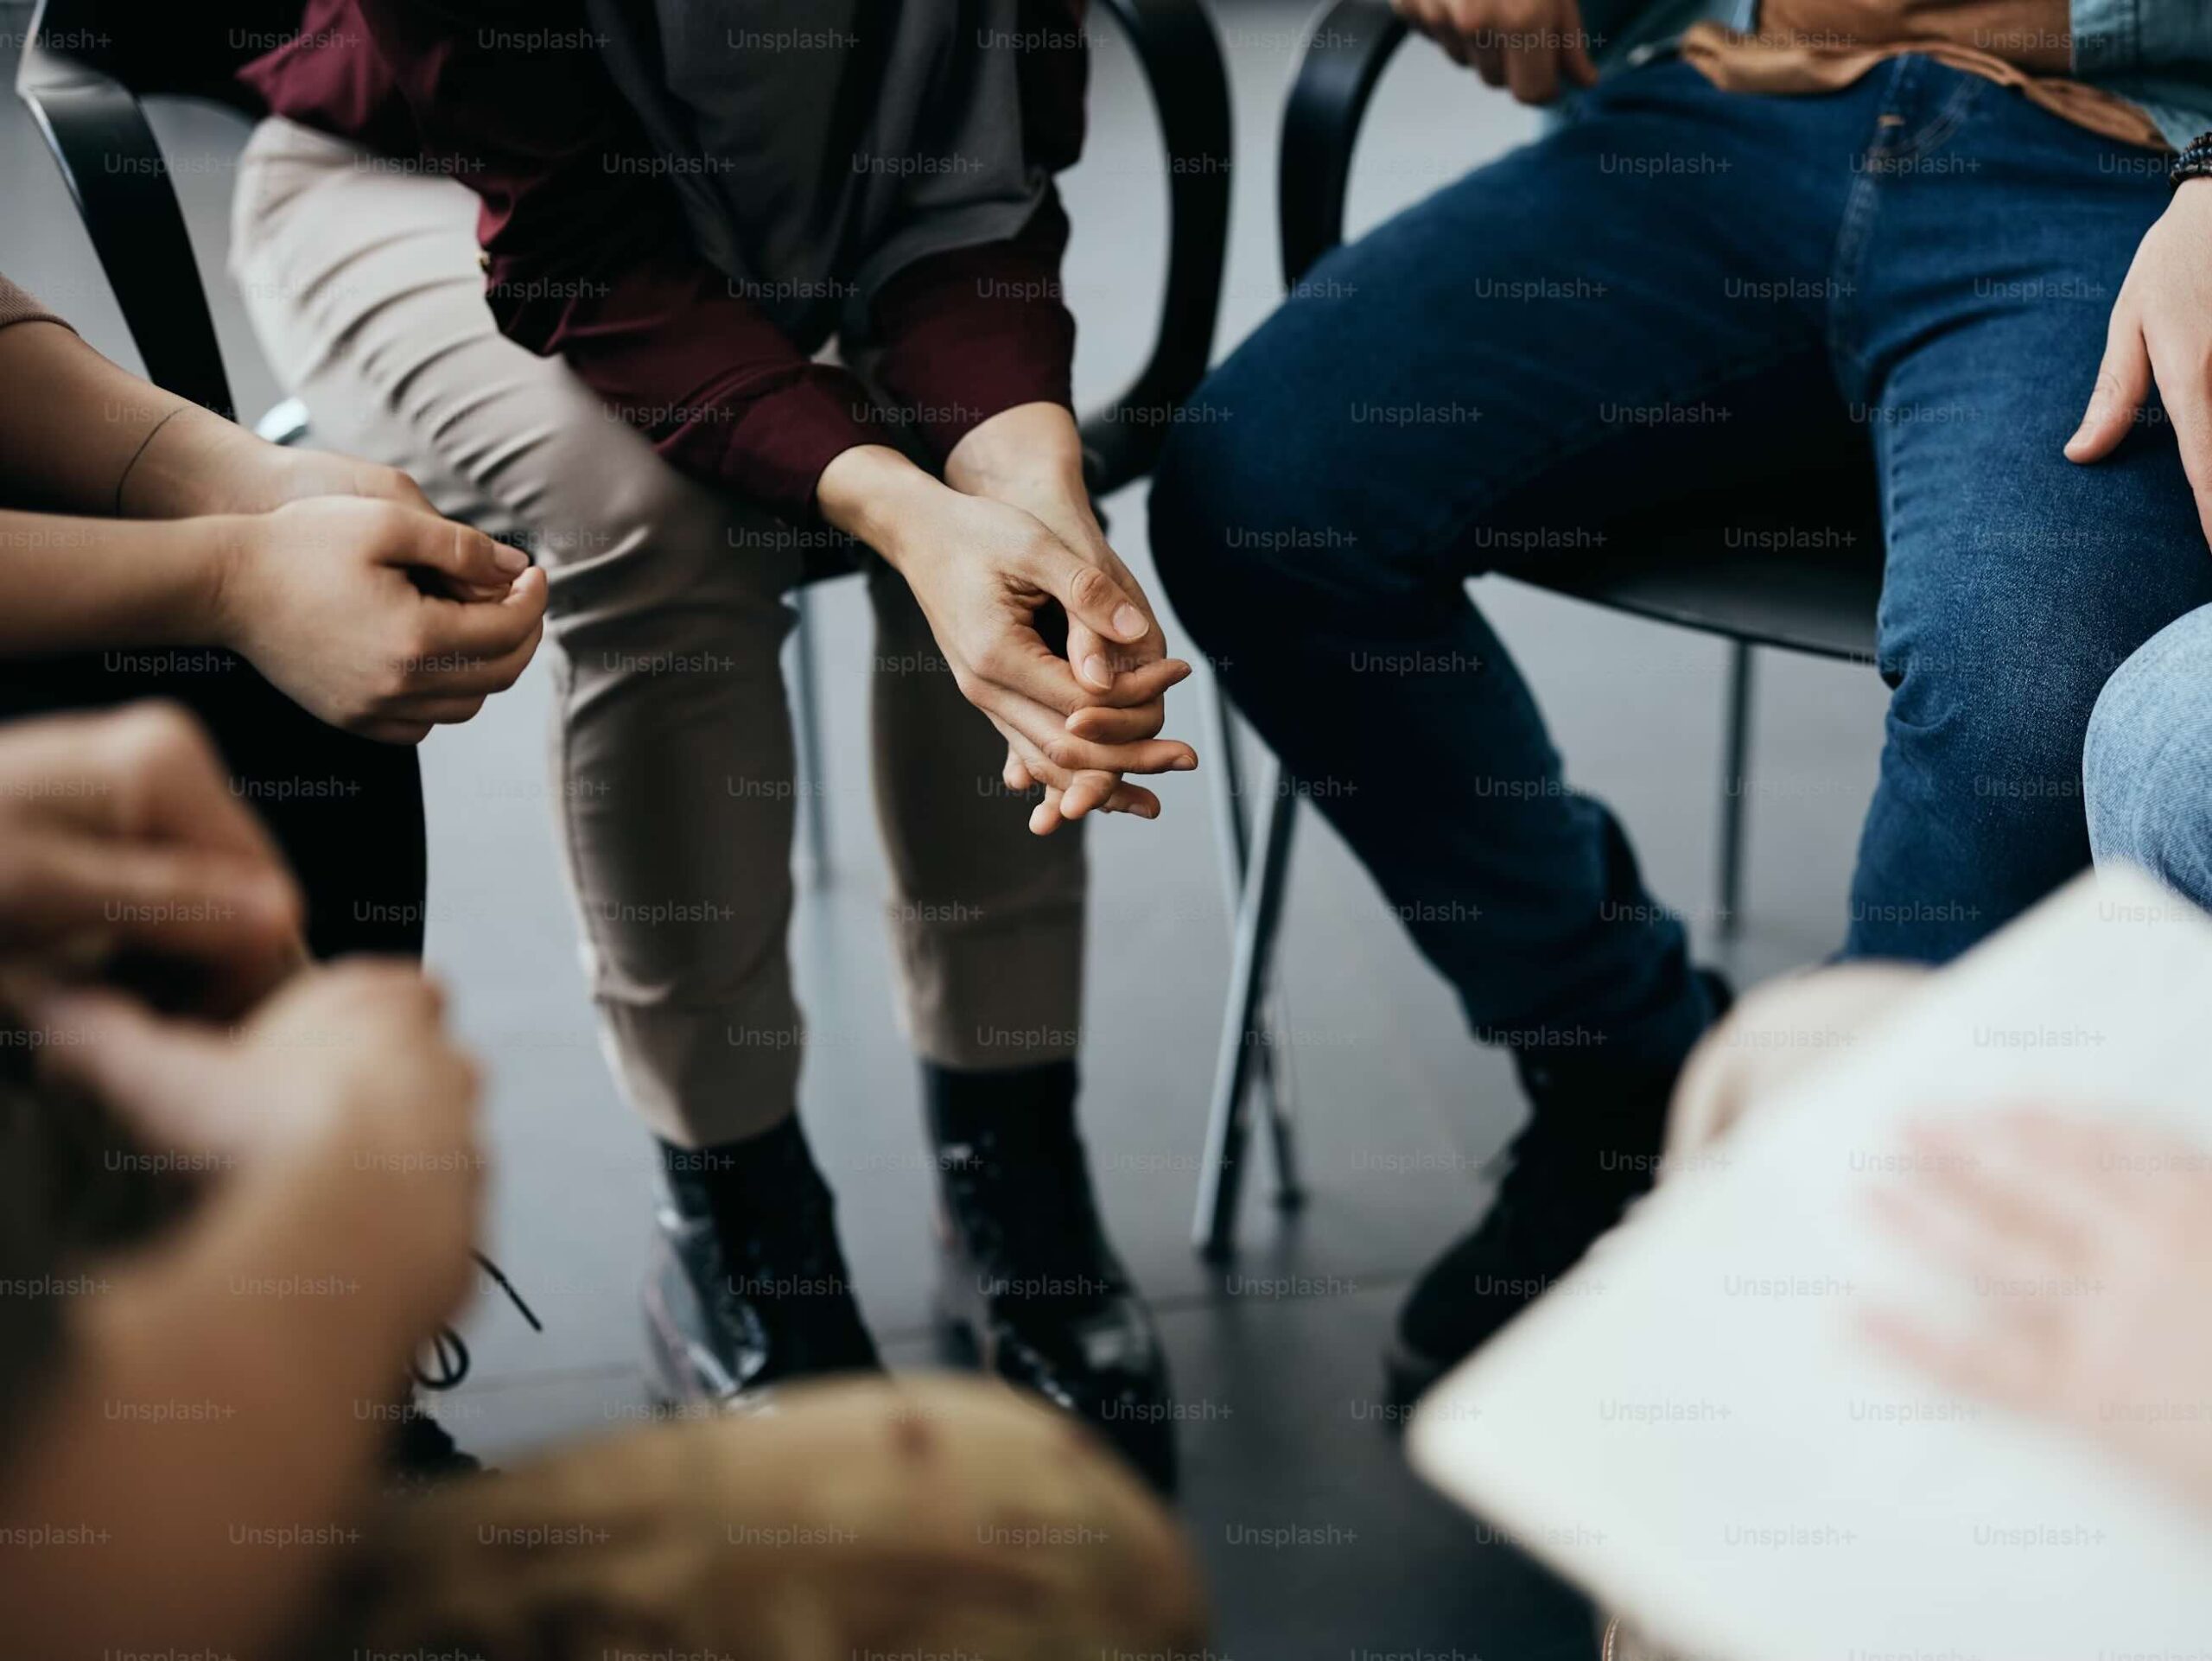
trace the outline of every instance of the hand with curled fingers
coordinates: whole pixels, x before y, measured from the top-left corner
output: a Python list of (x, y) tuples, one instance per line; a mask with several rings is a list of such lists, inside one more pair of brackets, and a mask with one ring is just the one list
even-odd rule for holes
[(1415, 30), (1433, 40), (1456, 63), (1475, 69), (1487, 86), (1509, 89), (1518, 103), (1539, 106), (1553, 104), (1569, 87), (1589, 87), (1598, 78), (1577, 0), (1393, 0), (1394, 10)]
[(315, 1164), (379, 1189), (393, 1225), (377, 1244), (376, 1268), (404, 1308), (410, 1333), (427, 1330), (464, 1302), (471, 1282), (470, 1248), (480, 1219), (486, 1161), (480, 1142), (480, 1066), (449, 1029), (443, 990), (411, 962), (357, 957), (306, 968), (258, 1002), (234, 1027), (156, 1013), (128, 994), (101, 987), (54, 988), (28, 1001), (29, 1024), (44, 1038), (43, 1072), (106, 1102), (146, 1147), (187, 1154), (238, 1181), (276, 1180)]
[(470, 720), (488, 697), (515, 684), (541, 640), (547, 594), (544, 576), (520, 552), (401, 498), (312, 497), (233, 521), (219, 601), (219, 636), (288, 696), (327, 723), (382, 741), (414, 744), (436, 725)]
[[(1078, 557), (1107, 574), (1147, 620), (1147, 633), (1134, 642), (1107, 635), (1078, 615), (1067, 614), (1065, 656), (1090, 700), (1068, 714), (1063, 725), (1077, 740), (1109, 744), (1141, 742), (1158, 737), (1166, 722), (1164, 695), (1144, 697), (1166, 654), (1165, 635), (1142, 587), (1109, 544), (1092, 505), (1084, 473), (1081, 437), (1070, 410), (1056, 404), (1032, 403), (1003, 411), (970, 430), (946, 460), (945, 481), (956, 490), (1015, 507), (1033, 517)], [(1003, 779), (1017, 792), (1044, 783), (1044, 801), (1032, 822), (1041, 835), (1094, 809), (1156, 818), (1160, 804), (1151, 790), (1125, 784), (1118, 773), (1105, 769), (1062, 787), (1034, 775), (1017, 748), (1010, 743)]]
[[(887, 447), (861, 446), (841, 454), (825, 472), (817, 493), (826, 517), (874, 546), (908, 582), (965, 697), (991, 720), (1010, 747), (1006, 780), (1017, 789), (1041, 784), (1048, 794), (1030, 818), (1039, 835), (1097, 810), (1157, 816), (1159, 798), (1120, 775), (1191, 770), (1198, 759), (1189, 744), (1158, 737), (1166, 690), (1189, 675), (1189, 665), (1166, 658), (1158, 624), (1133, 581), (1101, 538), (1071, 543), (1034, 512), (943, 485)], [(1054, 608), (1065, 612), (1069, 656), (1056, 652), (1045, 635)]]
[(52, 717), (0, 726), (0, 970), (10, 990), (96, 973), (122, 958), (181, 963), (194, 971), (198, 1005), (220, 1014), (249, 1005), (304, 963), (302, 897), (266, 830), (230, 790), (227, 773), (205, 732), (177, 707), (148, 703), (111, 713)]

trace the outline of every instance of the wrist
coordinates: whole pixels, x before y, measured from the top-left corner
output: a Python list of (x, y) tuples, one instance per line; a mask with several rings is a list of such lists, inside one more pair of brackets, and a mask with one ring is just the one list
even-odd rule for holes
[(919, 526), (946, 488), (902, 453), (886, 445), (863, 444), (842, 451), (825, 467), (816, 485), (816, 504), (824, 520), (874, 550), (895, 569), (903, 571), (916, 550), (931, 545), (934, 539), (918, 534)]
[(123, 517), (169, 519), (264, 512), (286, 500), (283, 480), (289, 454), (230, 422), (189, 404), (181, 404), (163, 416), (128, 465), (118, 488), (117, 506)]
[(232, 650), (243, 650), (253, 570), (263, 528), (260, 514), (216, 513), (179, 522), (191, 545), (189, 592), (185, 602), (187, 624), (195, 642)]
[(1070, 410), (1056, 404), (1039, 402), (1015, 406), (988, 418), (963, 436), (946, 458), (945, 483), (963, 493), (988, 496), (995, 500), (1087, 497), (1080, 436)]
[(2169, 173), (2170, 184), (2177, 190), (2184, 183), (2212, 176), (2212, 131), (2208, 131), (2193, 140), (2178, 152)]

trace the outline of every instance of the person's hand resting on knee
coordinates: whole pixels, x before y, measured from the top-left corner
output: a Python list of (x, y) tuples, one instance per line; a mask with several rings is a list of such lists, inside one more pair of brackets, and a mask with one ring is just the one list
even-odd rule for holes
[(2145, 413), (2154, 386), (2170, 419), (2208, 542), (2212, 542), (2212, 275), (2208, 275), (2208, 258), (2212, 258), (2212, 177), (2182, 181), (2166, 210), (2142, 239), (2108, 317), (2106, 348), (2087, 409), (2063, 450), (2069, 460), (2083, 465), (2100, 461), (2113, 455)]
[[(1079, 442), (1071, 417), (1058, 405), (1035, 404), (1009, 409), (974, 428), (950, 453), (943, 483), (888, 446), (858, 445), (836, 456), (821, 475), (817, 499), (825, 519), (875, 549), (909, 583), (964, 696), (991, 719), (1010, 746), (1006, 780), (1016, 790), (1040, 784), (1046, 792), (1030, 821), (1040, 835), (1096, 810), (1157, 816), (1159, 798), (1121, 775), (1188, 770), (1198, 764), (1189, 744), (1160, 738), (1166, 691), (1189, 674), (1189, 665), (1166, 657), (1164, 637), (1146, 595), (1102, 535), (1083, 485)], [(1067, 618), (1066, 656), (1054, 650), (1040, 630), (1040, 614), (1057, 603)]]
[(0, 331), (0, 535), (11, 556), (0, 564), (0, 656), (43, 655), (115, 647), (218, 647), (237, 652), (286, 695), (327, 723), (385, 742), (416, 742), (437, 724), (465, 721), (521, 674), (541, 636), (546, 584), (523, 554), (438, 515), (404, 473), (352, 458), (279, 447), (119, 369), (56, 321), (26, 321)]

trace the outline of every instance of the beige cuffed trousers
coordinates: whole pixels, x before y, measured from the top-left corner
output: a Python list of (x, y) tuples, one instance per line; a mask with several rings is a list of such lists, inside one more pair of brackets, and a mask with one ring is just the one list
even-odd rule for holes
[[(442, 510), (498, 535), (521, 533), (550, 574), (549, 634), (557, 690), (553, 787), (593, 991), (625, 1093), (659, 1135), (690, 1146), (766, 1130), (791, 1110), (807, 1035), (791, 989), (785, 938), (793, 901), (789, 854), (799, 786), (779, 657), (805, 551), (825, 538), (671, 468), (559, 360), (540, 358), (500, 335), (483, 297), (474, 194), (464, 187), (282, 119), (263, 122), (242, 156), (232, 226), (232, 270), (278, 379), (311, 410), (315, 443), (404, 468)], [(1034, 837), (1001, 783), (1003, 742), (959, 694), (917, 606), (896, 572), (871, 558), (866, 574), (876, 624), (872, 703), (874, 792), (892, 878), (887, 907), (906, 1033), (923, 1058), (958, 1067), (1004, 1069), (1071, 1055), (1079, 1024), (1085, 858), (1077, 835)], [(850, 777), (860, 760), (831, 756), (831, 774)]]

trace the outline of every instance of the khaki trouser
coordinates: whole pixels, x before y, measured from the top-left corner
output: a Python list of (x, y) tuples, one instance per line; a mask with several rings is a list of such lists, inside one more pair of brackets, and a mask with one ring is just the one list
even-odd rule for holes
[(959, 1656), (983, 1661), (1198, 1654), (1206, 1642), (1203, 1599), (1188, 1550), (1160, 1508), (1077, 1422), (1000, 1386), (946, 1378), (798, 1387), (772, 1416), (664, 1425), (555, 1453), (503, 1472), (387, 1503), (302, 1661), (379, 1654), (467, 1657), (473, 1661), (596, 1661), (671, 1656), (704, 1661), (849, 1661), (870, 1656)]
[[(1668, 1163), (1687, 1164), (1747, 1113), (1754, 1111), (1804, 1066), (1840, 1052), (1925, 981), (1927, 970), (1896, 964), (1856, 963), (1783, 979), (1751, 993), (1702, 1041), (1688, 1060), (1670, 1107), (1665, 1154)], [(1658, 1647), (1636, 1629), (1632, 1615), (1608, 1619), (1602, 1628), (1600, 1661), (1686, 1661), (1677, 1652)]]
[[(312, 411), (315, 442), (404, 468), (441, 509), (495, 534), (522, 533), (547, 569), (557, 699), (553, 786), (594, 993), (625, 1091), (658, 1133), (689, 1145), (763, 1130), (791, 1110), (806, 1034), (792, 995), (786, 952), (796, 792), (794, 748), (778, 658), (804, 552), (825, 540), (671, 468), (559, 360), (539, 358), (499, 334), (484, 300), (472, 192), (290, 123), (260, 125), (241, 159), (232, 231), (232, 270), (271, 366)], [(872, 704), (874, 798), (891, 871), (889, 919), (908, 1037), (922, 1057), (957, 1067), (1011, 1067), (1071, 1055), (1079, 1022), (1084, 864), (1079, 837), (1033, 837), (1000, 782), (1003, 742), (960, 695), (904, 582), (873, 558), (866, 573), (877, 627)]]

